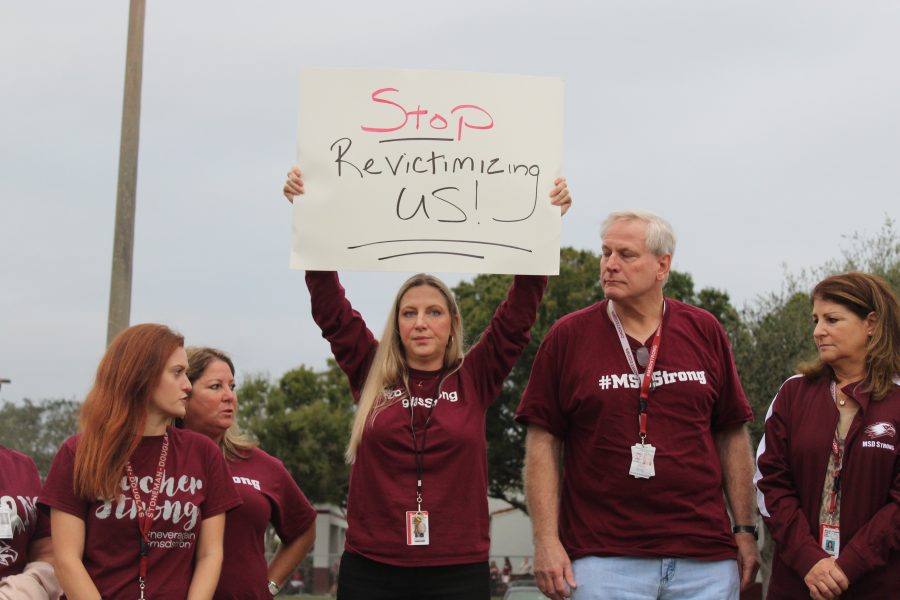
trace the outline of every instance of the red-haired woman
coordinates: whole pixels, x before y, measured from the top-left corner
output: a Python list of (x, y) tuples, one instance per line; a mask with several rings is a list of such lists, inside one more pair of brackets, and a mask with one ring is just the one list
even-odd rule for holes
[(174, 418), (183, 416), (191, 387), (186, 375), (188, 363), (181, 336), (162, 325), (146, 324), (129, 327), (115, 338), (98, 366), (96, 380), (82, 408), (79, 434), (68, 439), (55, 457), (39, 501), (50, 508), (57, 575), (69, 600), (133, 598), (185, 598), (196, 600), (213, 598), (221, 566), (225, 512), (240, 504), (221, 452), (206, 436), (169, 427)]

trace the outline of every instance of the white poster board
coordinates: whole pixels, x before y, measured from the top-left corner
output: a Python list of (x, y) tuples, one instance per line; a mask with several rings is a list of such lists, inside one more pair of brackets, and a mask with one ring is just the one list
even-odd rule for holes
[(341, 70), (307, 70), (302, 73), (298, 141), (298, 163), (302, 168), (306, 194), (294, 200), (291, 268), (317, 270), (397, 271), (539, 274), (558, 274), (560, 210), (550, 204), (549, 193), (560, 170), (562, 142), (563, 85), (560, 79), (473, 73), (396, 70)]

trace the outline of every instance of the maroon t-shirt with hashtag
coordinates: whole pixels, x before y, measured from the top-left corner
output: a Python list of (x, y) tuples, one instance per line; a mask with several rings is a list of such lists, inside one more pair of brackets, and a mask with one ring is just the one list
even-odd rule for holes
[[(241, 505), (221, 451), (211, 439), (197, 433), (170, 427), (168, 455), (157, 501), (157, 516), (149, 533), (148, 573), (144, 595), (149, 598), (185, 598), (190, 584), (201, 521)], [(127, 480), (123, 473), (120, 494), (112, 501), (86, 501), (76, 496), (73, 486), (74, 459), (79, 436), (72, 436), (65, 442), (55, 457), (38, 503), (71, 514), (85, 521), (84, 565), (101, 595), (110, 599), (139, 597), (138, 579), (140, 538), (136, 507)], [(149, 503), (164, 436), (144, 436), (130, 460), (139, 483), (142, 502)]]
[(254, 447), (245, 459), (227, 461), (230, 474), (243, 502), (241, 506), (229, 512), (226, 518), (223, 566), (214, 600), (270, 600), (265, 549), (265, 532), (271, 522), (282, 545), (290, 544), (315, 523), (316, 512), (281, 461)]
[[(564, 442), (564, 472), (561, 490), (559, 529), (562, 543), (572, 558), (590, 556), (679, 557), (708, 560), (734, 559), (736, 551), (723, 499), (722, 472), (713, 436), (716, 431), (736, 427), (753, 418), (739, 381), (727, 337), (715, 317), (698, 308), (667, 298), (659, 352), (653, 376), (655, 388), (648, 401), (647, 443), (655, 446), (655, 476), (641, 480), (630, 475), (631, 447), (639, 441), (639, 377), (632, 373), (604, 301), (559, 319), (543, 341), (515, 419), (544, 429)], [(652, 338), (640, 341), (627, 338), (632, 351), (652, 344)]]
[(50, 532), (47, 515), (37, 510), (36, 503), (41, 484), (38, 471), (32, 459), (22, 453), (0, 446), (0, 509), (4, 509), (9, 519), (11, 537), (0, 536), (0, 579), (20, 573), (28, 561), (28, 548), (32, 540), (48, 536)]

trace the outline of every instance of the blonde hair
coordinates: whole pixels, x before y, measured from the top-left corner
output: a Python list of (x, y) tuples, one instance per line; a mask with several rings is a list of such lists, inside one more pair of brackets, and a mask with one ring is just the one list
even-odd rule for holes
[(455, 297), (449, 287), (441, 280), (431, 275), (421, 273), (411, 277), (399, 288), (386, 321), (384, 330), (362, 389), (345, 456), (347, 461), (352, 464), (355, 460), (360, 442), (367, 426), (371, 427), (380, 412), (401, 399), (401, 397), (391, 397), (390, 392), (400, 380), (408, 389), (409, 369), (405, 353), (397, 326), (400, 306), (403, 297), (410, 289), (426, 285), (435, 288), (444, 296), (451, 318), (451, 333), (443, 358), (443, 369), (458, 369), (464, 359), (462, 318)]
[[(192, 385), (201, 377), (210, 364), (216, 361), (227, 363), (233, 377), (235, 373), (234, 364), (228, 355), (220, 350), (208, 347), (189, 347), (186, 349), (188, 358), (188, 368), (187, 375)], [(252, 449), (257, 447), (256, 442), (242, 434), (236, 422), (226, 430), (219, 444), (227, 460), (234, 461), (247, 459)]]

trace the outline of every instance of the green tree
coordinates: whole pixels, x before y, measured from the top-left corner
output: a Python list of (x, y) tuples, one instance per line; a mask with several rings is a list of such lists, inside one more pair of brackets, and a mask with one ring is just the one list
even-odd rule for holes
[(825, 263), (820, 269), (814, 270), (820, 275), (819, 279), (832, 274), (854, 270), (869, 272), (885, 278), (895, 291), (900, 289), (900, 236), (895, 228), (896, 222), (887, 215), (881, 227), (875, 234), (869, 236), (858, 232), (843, 237), (846, 243), (842, 248), (842, 258)]
[(740, 313), (731, 303), (730, 298), (727, 292), (714, 288), (704, 288), (695, 293), (693, 278), (688, 272), (671, 271), (669, 278), (664, 289), (665, 296), (699, 307), (711, 313), (722, 325), (730, 339), (731, 344), (746, 343), (748, 333), (743, 319)]
[[(531, 341), (505, 381), (500, 395), (487, 412), (486, 434), (488, 447), (489, 495), (505, 500), (514, 506), (525, 509), (521, 495), (525, 429), (514, 421), (514, 413), (526, 385), (536, 351), (545, 334), (559, 317), (589, 305), (603, 297), (598, 275), (598, 257), (589, 251), (562, 248), (561, 252), (560, 273), (558, 277), (551, 278), (533, 328)], [(472, 282), (461, 282), (454, 289), (465, 326), (468, 347), (476, 341), (489, 324), (495, 310), (504, 299), (513, 277), (506, 275), (478, 275)]]
[(6, 403), (0, 410), (0, 444), (19, 451), (31, 457), (35, 462), (42, 475), (46, 474), (53, 459), (65, 439), (76, 432), (78, 413), (81, 403), (75, 400), (51, 399), (34, 402), (26, 398), (21, 404)]
[(764, 420), (768, 407), (784, 380), (794, 374), (796, 365), (815, 357), (815, 347), (812, 341), (810, 319), (810, 299), (807, 293), (794, 291), (757, 300), (756, 304), (745, 309), (748, 336), (743, 343), (734, 346), (735, 360), (744, 390), (755, 416), (750, 428), (754, 449), (758, 443), (764, 428)]
[(343, 456), (353, 418), (353, 403), (347, 379), (334, 361), (329, 358), (327, 370), (318, 372), (303, 365), (285, 373), (275, 385), (267, 377), (259, 375), (248, 377), (238, 389), (240, 413), (245, 429), (259, 441), (260, 447), (281, 460), (311, 501), (343, 505), (346, 498), (349, 470)]
[(671, 270), (664, 289), (665, 296), (671, 298), (687, 303), (696, 304), (696, 297), (694, 286), (693, 277), (688, 273)]

